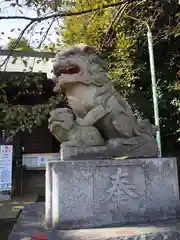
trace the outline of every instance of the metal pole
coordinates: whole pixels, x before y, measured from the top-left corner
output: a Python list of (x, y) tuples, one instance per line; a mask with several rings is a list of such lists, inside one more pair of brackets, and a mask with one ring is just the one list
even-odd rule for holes
[(155, 126), (157, 126), (158, 130), (156, 135), (156, 139), (158, 147), (158, 157), (162, 157), (161, 139), (160, 131), (159, 114), (158, 104), (157, 93), (156, 82), (155, 69), (154, 58), (153, 45), (152, 34), (149, 25), (146, 23), (148, 30), (147, 34), (148, 42), (149, 55), (150, 65), (151, 74), (152, 88), (153, 98), (154, 112)]

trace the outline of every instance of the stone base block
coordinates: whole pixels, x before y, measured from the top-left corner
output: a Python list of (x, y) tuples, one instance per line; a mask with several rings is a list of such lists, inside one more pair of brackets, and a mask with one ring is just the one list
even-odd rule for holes
[(85, 148), (83, 147), (70, 147), (62, 144), (61, 146), (60, 153), (60, 159), (64, 161), (75, 160), (84, 160), (85, 158), (90, 160), (93, 159), (102, 159), (110, 157), (111, 155), (108, 150), (106, 146), (97, 146)]
[(156, 143), (155, 139), (143, 139), (144, 141), (143, 140), (142, 142), (142, 137), (137, 137), (130, 139), (129, 138), (127, 142), (124, 141), (126, 140), (118, 139), (110, 139), (106, 145), (100, 146), (93, 146), (89, 147), (85, 146), (71, 146), (65, 143), (61, 143), (60, 154), (60, 159), (65, 161), (68, 160), (82, 160), (87, 159), (85, 160), (98, 159), (111, 159), (115, 157), (124, 156), (125, 156), (130, 159), (139, 158), (155, 158), (158, 156), (158, 152)]
[(13, 230), (8, 239), (9, 240), (21, 240), (24, 238), (30, 237), (35, 234), (38, 235), (44, 235), (44, 239), (51, 240), (180, 240), (180, 224), (178, 220), (172, 221), (165, 221), (160, 223), (156, 223), (147, 225), (137, 225), (122, 227), (118, 226), (115, 228), (103, 228), (89, 229), (67, 230), (51, 230), (53, 229), (46, 230), (43, 225), (44, 215), (44, 203), (27, 204), (22, 211), (15, 225)]
[(174, 219), (178, 217), (179, 201), (179, 194), (176, 162), (175, 158), (154, 158), (150, 159), (108, 160), (67, 161), (55, 162), (48, 162), (46, 172), (46, 215), (45, 219), (48, 227), (52, 227), (56, 229), (70, 229), (83, 228), (106, 227), (113, 227), (125, 224), (153, 222), (168, 219)]

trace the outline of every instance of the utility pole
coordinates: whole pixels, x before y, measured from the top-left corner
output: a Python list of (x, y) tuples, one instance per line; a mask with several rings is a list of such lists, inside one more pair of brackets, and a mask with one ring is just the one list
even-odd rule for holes
[(150, 27), (147, 22), (140, 20), (134, 17), (129, 16), (125, 16), (139, 22), (143, 22), (146, 25), (147, 29), (148, 48), (149, 52), (149, 59), (150, 63), (151, 79), (152, 84), (153, 102), (154, 114), (155, 126), (157, 127), (156, 140), (158, 148), (158, 157), (161, 158), (162, 156), (161, 138), (160, 129), (159, 112), (158, 104), (157, 89), (156, 79), (155, 68), (154, 56), (153, 45), (152, 33)]
[(151, 77), (152, 85), (153, 101), (154, 113), (155, 125), (158, 129), (156, 135), (156, 139), (158, 147), (158, 157), (162, 157), (161, 139), (160, 129), (159, 114), (158, 104), (157, 89), (156, 81), (155, 68), (154, 57), (153, 44), (152, 33), (148, 24), (146, 22), (147, 29), (148, 29), (147, 33), (148, 43), (149, 57), (150, 65)]

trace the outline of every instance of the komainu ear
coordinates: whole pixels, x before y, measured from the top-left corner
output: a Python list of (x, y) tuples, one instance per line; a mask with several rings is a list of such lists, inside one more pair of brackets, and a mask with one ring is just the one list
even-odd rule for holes
[(79, 44), (79, 46), (77, 47), (81, 48), (82, 51), (89, 55), (94, 54), (98, 54), (98, 49), (96, 47), (84, 44)]

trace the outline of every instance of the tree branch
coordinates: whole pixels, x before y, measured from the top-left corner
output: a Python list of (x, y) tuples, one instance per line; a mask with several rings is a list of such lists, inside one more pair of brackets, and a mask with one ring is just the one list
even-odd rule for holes
[[(41, 40), (38, 46), (39, 49), (45, 40), (53, 24), (55, 20), (54, 18), (49, 25), (49, 26), (46, 31)], [(36, 58), (34, 57), (32, 68), (32, 72), (34, 70), (34, 66), (35, 64)]]
[(17, 45), (21, 39), (24, 34), (30, 26), (36, 23), (38, 23), (45, 20), (51, 19), (64, 18), (62, 17), (73, 16), (82, 15), (88, 13), (94, 12), (99, 10), (108, 8), (122, 5), (127, 4), (138, 1), (136, 0), (122, 0), (116, 3), (106, 4), (93, 9), (91, 8), (86, 10), (78, 11), (80, 12), (63, 11), (54, 14), (48, 15), (41, 17), (34, 18), (22, 16), (2, 16), (1, 15), (0, 20), (6, 19), (7, 20), (17, 19), (28, 20), (30, 21), (20, 34), (17, 40), (10, 50), (9, 54), (8, 55), (5, 59), (0, 65), (0, 69), (6, 63), (4, 71), (6, 69), (9, 58)]
[[(126, 9), (126, 8), (128, 4), (127, 2), (125, 3), (120, 7), (112, 21), (108, 28), (108, 29), (103, 39), (100, 49), (101, 52), (106, 42), (107, 41), (109, 40), (106, 38), (110, 37), (108, 36), (113, 27), (115, 27), (117, 24), (120, 18), (123, 14)], [(111, 42), (111, 39), (110, 40)]]
[(47, 29), (40, 42), (38, 46), (39, 49), (43, 43), (46, 39), (51, 28), (56, 19), (53, 19), (49, 25)]
[(77, 12), (65, 11), (61, 11), (61, 12), (50, 15), (45, 16), (41, 17), (34, 18), (22, 16), (2, 16), (1, 15), (0, 20), (17, 20), (15, 19), (28, 20), (34, 22), (40, 22), (48, 19), (55, 18), (61, 18), (69, 16), (74, 16), (81, 15), (92, 12), (102, 9), (107, 9), (105, 8), (113, 7), (121, 5), (125, 3), (131, 3), (136, 1), (138, 0), (123, 0), (116, 3), (106, 4), (105, 3), (102, 7), (98, 7), (93, 9), (89, 9)]
[(7, 65), (9, 58), (16, 47), (26, 31), (34, 22), (32, 21), (30, 22), (29, 22), (19, 35), (17, 40), (11, 48), (8, 55), (5, 59), (0, 65), (0, 69), (5, 63), (6, 65), (4, 71), (6, 70), (7, 66)]

